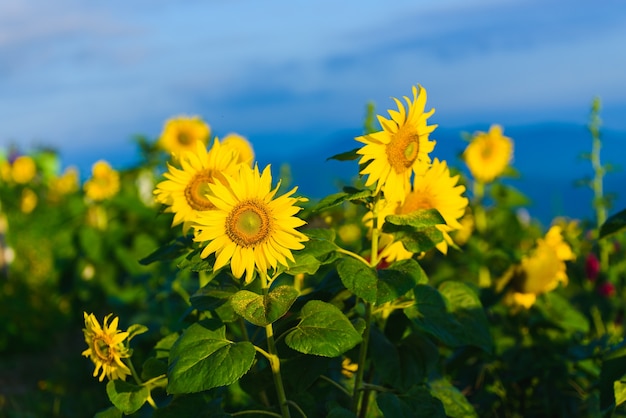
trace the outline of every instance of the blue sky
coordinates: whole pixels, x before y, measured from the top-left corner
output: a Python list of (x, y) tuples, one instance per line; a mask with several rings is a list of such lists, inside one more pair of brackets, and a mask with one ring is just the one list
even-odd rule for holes
[[(604, 128), (626, 132), (626, 2), (613, 0), (594, 2), (576, 0), (538, 1), (532, 0), (348, 1), (218, 1), (112, 0), (104, 2), (69, 0), (3, 0), (0, 4), (0, 148), (15, 143), (25, 150), (41, 144), (58, 148), (65, 165), (76, 164), (84, 171), (99, 157), (125, 164), (135, 157), (134, 134), (157, 137), (166, 118), (181, 114), (202, 115), (219, 137), (234, 131), (250, 137), (260, 157), (287, 160), (309, 146), (328, 146), (340, 132), (360, 130), (367, 101), (374, 101), (380, 114), (393, 105), (390, 98), (408, 95), (413, 84), (420, 83), (428, 92), (428, 105), (437, 109), (431, 120), (444, 130), (501, 123), (506, 128), (548, 122), (586, 124), (592, 97), (602, 98)], [(337, 153), (354, 147), (348, 140), (337, 144)]]

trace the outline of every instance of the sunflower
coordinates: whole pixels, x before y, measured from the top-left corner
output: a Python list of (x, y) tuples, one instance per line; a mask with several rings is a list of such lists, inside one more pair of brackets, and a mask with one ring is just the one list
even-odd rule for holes
[(183, 151), (195, 151), (196, 145), (196, 141), (200, 141), (206, 146), (211, 132), (208, 124), (203, 121), (199, 116), (179, 116), (167, 120), (164, 125), (162, 132), (157, 143), (161, 148), (177, 157)]
[[(386, 216), (393, 214), (409, 214), (418, 210), (429, 209), (437, 209), (446, 223), (436, 226), (443, 233), (443, 240), (435, 246), (445, 255), (449, 245), (454, 243), (448, 233), (455, 230), (459, 230), (463, 227), (459, 220), (464, 216), (469, 200), (463, 196), (465, 186), (457, 184), (459, 176), (451, 176), (449, 169), (446, 162), (435, 159), (429, 169), (421, 175), (416, 175), (413, 180), (413, 188), (406, 196), (403, 203), (398, 202), (394, 203), (388, 202), (379, 210), (379, 221), (381, 225)], [(382, 249), (380, 255), (387, 263), (412, 257), (413, 253), (407, 250), (400, 241), (394, 241), (391, 234), (382, 234), (380, 245)]]
[(54, 200), (60, 196), (61, 196), (73, 193), (77, 191), (79, 186), (79, 175), (78, 171), (75, 167), (71, 166), (66, 168), (64, 172), (59, 176), (55, 177), (50, 180), (49, 187), (50, 193)]
[(154, 191), (156, 201), (167, 206), (166, 211), (174, 213), (172, 227), (183, 223), (183, 232), (187, 232), (199, 213), (216, 208), (207, 197), (207, 193), (210, 193), (209, 184), (224, 180), (223, 174), (235, 174), (238, 170), (237, 154), (231, 149), (222, 146), (216, 137), (210, 150), (207, 150), (203, 142), (196, 140), (194, 150), (181, 152), (179, 161), (182, 168), (177, 168), (168, 163), (168, 172), (164, 173), (165, 180), (159, 183)]
[(13, 161), (11, 169), (11, 174), (14, 181), (19, 184), (26, 184), (30, 182), (36, 175), (36, 165), (34, 161), (30, 156), (23, 155), (18, 157)]
[(295, 216), (301, 209), (295, 203), (307, 201), (305, 198), (290, 197), (296, 192), (297, 187), (278, 197), (274, 198), (281, 183), (271, 190), (272, 178), (269, 164), (260, 175), (257, 165), (252, 168), (246, 165), (241, 165), (237, 177), (226, 175), (227, 183), (209, 184), (212, 194), (207, 197), (216, 206), (215, 210), (200, 213), (195, 221), (196, 235), (193, 239), (198, 242), (207, 242), (200, 255), (203, 259), (213, 253), (217, 254), (213, 270), (218, 270), (229, 262), (234, 276), (239, 279), (246, 272), (245, 283), (251, 282), (255, 268), (264, 275), (270, 267), (275, 269), (278, 264), (287, 266), (287, 259), (294, 261), (291, 251), (304, 248), (302, 242), (308, 240), (306, 236), (295, 229), (305, 224), (303, 220)]
[(497, 291), (501, 289), (511, 281), (511, 289), (505, 300), (510, 304), (521, 306), (528, 308), (534, 304), (538, 295), (552, 291), (560, 284), (567, 285), (568, 281), (565, 261), (573, 260), (575, 257), (570, 247), (563, 239), (561, 227), (556, 225), (550, 228), (545, 237), (537, 240), (536, 246), (530, 254), (522, 258), (521, 263), (509, 269), (499, 283)]
[(24, 188), (21, 195), (20, 202), (20, 209), (24, 214), (28, 214), (32, 212), (36, 208), (38, 201), (38, 197), (36, 193), (32, 189), (28, 188)]
[(99, 382), (103, 380), (105, 376), (110, 380), (120, 379), (125, 380), (126, 376), (131, 374), (130, 370), (121, 359), (130, 357), (130, 352), (124, 341), (129, 337), (129, 333), (117, 329), (118, 323), (118, 319), (116, 316), (108, 325), (107, 323), (112, 314), (105, 316), (102, 327), (93, 314), (88, 314), (84, 312), (85, 327), (83, 331), (88, 348), (82, 352), (82, 355), (91, 359), (95, 366), (93, 377), (97, 376), (101, 368), (102, 370), (99, 378)]
[(252, 167), (254, 160), (255, 154), (252, 146), (248, 140), (242, 136), (234, 133), (230, 133), (222, 139), (222, 144), (224, 147), (228, 147), (232, 148), (236, 150), (238, 154), (238, 162), (244, 163)]
[(365, 166), (360, 170), (360, 175), (368, 175), (366, 187), (376, 183), (376, 192), (383, 190), (386, 199), (390, 201), (403, 200), (410, 188), (410, 178), (412, 173), (423, 173), (430, 162), (429, 153), (434, 149), (435, 141), (429, 141), (429, 135), (438, 125), (427, 125), (427, 119), (434, 113), (434, 109), (424, 112), (427, 95), (425, 89), (418, 85), (412, 87), (413, 97), (412, 101), (405, 95), (406, 109), (400, 100), (394, 98), (399, 111), (389, 110), (390, 120), (378, 115), (379, 122), (384, 130), (354, 138), (365, 145), (356, 152), (362, 156), (358, 164)]
[(497, 177), (502, 174), (512, 159), (513, 153), (513, 143), (511, 138), (504, 136), (501, 126), (497, 125), (492, 125), (487, 133), (483, 132), (479, 132), (475, 133), (470, 144), (466, 148), (463, 154), (463, 158), (467, 166), (475, 180), (485, 183), (493, 181)]
[(95, 201), (101, 201), (115, 196), (120, 191), (120, 184), (119, 173), (110, 166), (109, 163), (103, 160), (98, 160), (92, 167), (92, 177), (86, 181), (83, 187), (88, 198)]

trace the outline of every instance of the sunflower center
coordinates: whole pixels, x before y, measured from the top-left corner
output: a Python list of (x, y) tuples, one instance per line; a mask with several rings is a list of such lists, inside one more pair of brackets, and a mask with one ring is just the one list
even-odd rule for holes
[(249, 200), (240, 203), (231, 211), (226, 220), (226, 233), (230, 239), (238, 245), (244, 247), (251, 247), (263, 242), (270, 234), (271, 230), (271, 221), (268, 207), (262, 202), (254, 200)]
[(429, 194), (425, 193), (420, 193), (411, 192), (407, 196), (403, 205), (399, 210), (399, 214), (406, 214), (411, 213), (418, 210), (426, 209), (430, 209), (434, 208), (434, 205)]
[(412, 166), (417, 158), (419, 153), (419, 137), (418, 133), (411, 129), (411, 127), (404, 126), (397, 132), (391, 141), (386, 147), (386, 152), (389, 163), (397, 173), (402, 173)]
[(206, 196), (210, 191), (209, 184), (214, 183), (214, 179), (212, 171), (207, 169), (197, 172), (187, 185), (184, 191), (185, 197), (190, 207), (197, 211), (207, 211), (215, 208), (215, 207)]
[(94, 346), (95, 352), (98, 358), (104, 362), (110, 362), (113, 357), (113, 353), (111, 351), (110, 341), (103, 336), (98, 336), (94, 338)]
[(179, 144), (185, 146), (190, 145), (192, 141), (192, 137), (188, 132), (184, 131), (180, 131), (177, 135), (177, 140)]

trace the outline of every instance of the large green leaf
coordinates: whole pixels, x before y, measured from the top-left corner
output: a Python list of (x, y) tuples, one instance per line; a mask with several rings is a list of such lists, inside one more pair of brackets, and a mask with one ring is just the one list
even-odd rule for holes
[(110, 380), (106, 386), (106, 392), (112, 404), (125, 414), (129, 415), (139, 410), (146, 401), (151, 392), (146, 386), (139, 386), (117, 379), (115, 380)]
[(382, 304), (396, 299), (402, 296), (418, 284), (424, 284), (428, 282), (427, 277), (418, 262), (412, 259), (408, 259), (393, 263), (389, 268), (378, 271), (378, 275), (376, 300), (376, 304)]
[(466, 345), (472, 345), (480, 348), (487, 352), (491, 352), (493, 344), (489, 331), (485, 315), (479, 300), (475, 294), (468, 286), (458, 282), (447, 282), (441, 287), (442, 293), (428, 285), (417, 285), (414, 291), (416, 303), (403, 311), (419, 329), (435, 337), (445, 344), (451, 347), (458, 347)]
[(112, 406), (104, 410), (97, 412), (94, 416), (94, 418), (122, 418), (123, 414), (119, 409), (114, 406)]
[(374, 191), (369, 189), (361, 190), (350, 188), (346, 188), (344, 192), (341, 192), (330, 195), (327, 196), (318, 202), (312, 210), (315, 212), (323, 211), (342, 204), (347, 201), (353, 201), (364, 200), (374, 195)]
[(442, 378), (430, 382), (431, 392), (432, 395), (440, 400), (443, 404), (447, 417), (452, 418), (478, 418), (476, 411), (464, 395), (454, 386), (448, 381)]
[(432, 396), (425, 387), (416, 387), (408, 393), (400, 396), (390, 392), (384, 392), (377, 395), (376, 401), (379, 408), (385, 417), (403, 418), (447, 418), (444, 409), (440, 401)]
[(604, 238), (624, 230), (626, 229), (626, 209), (625, 209), (611, 216), (601, 225), (599, 233), (599, 238)]
[(290, 286), (282, 285), (271, 290), (268, 295), (260, 295), (247, 290), (241, 290), (232, 296), (231, 301), (234, 310), (246, 320), (258, 326), (266, 326), (274, 322), (283, 316), (289, 309), (297, 298), (299, 294), (297, 290)]
[(291, 348), (302, 353), (330, 357), (339, 356), (355, 346), (361, 341), (361, 336), (343, 313), (334, 305), (318, 300), (311, 300), (304, 305), (301, 311), (301, 322), (286, 335), (285, 342)]
[(536, 305), (537, 309), (542, 312), (545, 318), (563, 330), (568, 333), (577, 333), (587, 334), (590, 328), (589, 322), (586, 316), (573, 306), (567, 299), (555, 292), (549, 292), (538, 298)]
[(147, 265), (156, 262), (161, 262), (178, 258), (185, 254), (189, 253), (189, 252), (192, 247), (192, 235), (179, 237), (164, 246), (157, 249), (147, 256), (138, 261), (144, 265)]
[(428, 251), (444, 240), (442, 232), (435, 226), (417, 229), (412, 226), (391, 224), (386, 222), (383, 226), (383, 232), (391, 234), (394, 238), (394, 241), (398, 241), (402, 243), (407, 250), (416, 253)]
[(393, 215), (388, 215), (385, 219), (385, 223), (401, 226), (410, 226), (416, 229), (426, 229), (438, 225), (447, 224), (437, 209), (424, 209), (422, 210), (418, 210), (407, 214)]
[(255, 347), (249, 342), (233, 342), (226, 339), (224, 325), (215, 330), (207, 328), (204, 323), (195, 323), (185, 330), (170, 350), (167, 392), (172, 394), (197, 392), (234, 383), (250, 369), (255, 357)]
[(375, 269), (358, 260), (350, 257), (345, 257), (337, 266), (337, 271), (345, 287), (353, 293), (364, 300), (371, 303), (375, 303), (377, 299), (377, 289), (378, 277)]

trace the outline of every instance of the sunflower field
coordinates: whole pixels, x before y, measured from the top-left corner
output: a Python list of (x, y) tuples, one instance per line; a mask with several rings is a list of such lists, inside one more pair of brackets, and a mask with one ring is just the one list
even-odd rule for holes
[(94, 164), (88, 179), (82, 182), (76, 168), (61, 169), (61, 160), (53, 150), (2, 150), (0, 162), (0, 417), (328, 417), (336, 418), (375, 417), (626, 417), (626, 345), (624, 323), (626, 292), (626, 208), (613, 209), (602, 183), (608, 167), (601, 160), (600, 100), (592, 101), (589, 123), (589, 161), (594, 176), (585, 184), (593, 191), (594, 219), (554, 218), (548, 226), (526, 215), (527, 197), (504, 180), (521, 176), (512, 164), (515, 145), (502, 126), (493, 124), (487, 132), (464, 133), (467, 144), (458, 161), (446, 161), (437, 156), (437, 125), (431, 123), (426, 90), (418, 84), (382, 116), (369, 107), (361, 136), (354, 138), (354, 147), (328, 157), (355, 166), (352, 183), (323, 198), (304, 197), (288, 175), (255, 160), (254, 144), (236, 133), (218, 139), (199, 116), (178, 116), (166, 121), (159, 138), (137, 138), (142, 162), (123, 171), (102, 160)]

